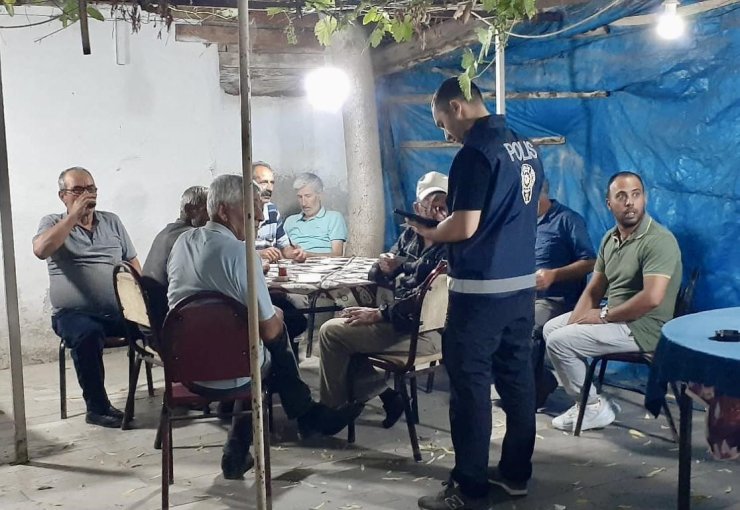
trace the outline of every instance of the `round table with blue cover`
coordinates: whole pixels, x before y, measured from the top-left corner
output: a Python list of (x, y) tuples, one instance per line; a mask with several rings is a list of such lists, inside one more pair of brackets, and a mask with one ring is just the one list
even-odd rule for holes
[(663, 326), (661, 339), (656, 350), (649, 378), (645, 401), (646, 408), (657, 416), (665, 399), (667, 384), (682, 383), (682, 388), (678, 397), (681, 412), (679, 438), (679, 471), (678, 510), (690, 509), (691, 429), (692, 406), (690, 397), (686, 393), (686, 383), (696, 383), (714, 387), (716, 392), (731, 397), (740, 398), (740, 342), (723, 342), (712, 339), (717, 330), (740, 330), (740, 307), (707, 311), (683, 316), (670, 321)]

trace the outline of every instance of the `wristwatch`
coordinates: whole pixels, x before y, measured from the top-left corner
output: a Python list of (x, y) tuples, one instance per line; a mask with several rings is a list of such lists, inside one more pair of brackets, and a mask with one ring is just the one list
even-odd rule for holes
[(609, 309), (608, 310), (608, 305), (606, 305), (602, 308), (601, 308), (599, 316), (601, 321), (605, 323), (609, 322), (607, 318)]

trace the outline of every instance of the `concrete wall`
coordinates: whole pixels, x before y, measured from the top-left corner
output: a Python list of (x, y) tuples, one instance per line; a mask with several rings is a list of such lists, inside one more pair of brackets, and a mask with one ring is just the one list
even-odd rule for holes
[[(143, 261), (155, 233), (177, 216), (179, 195), (188, 185), (207, 184), (216, 174), (240, 172), (239, 99), (225, 95), (219, 85), (217, 46), (177, 42), (164, 31), (158, 40), (158, 28), (144, 24), (141, 33), (130, 35), (130, 65), (116, 65), (112, 22), (90, 21), (92, 56), (82, 56), (78, 25), (39, 41), (35, 41), (61, 27), (56, 21), (41, 26), (0, 32), (0, 50), (4, 88), (24, 356), (29, 363), (53, 359), (58, 343), (49, 325), (48, 277), (45, 263), (34, 258), (30, 243), (42, 215), (64, 210), (56, 194), (58, 172), (71, 165), (82, 165), (92, 170), (99, 188), (99, 208), (116, 212), (123, 219)], [(327, 182), (327, 205), (346, 213), (346, 169), (341, 114), (315, 113), (303, 98), (253, 98), (254, 155), (280, 169), (277, 198), (286, 213), (293, 204), (290, 176), (303, 171), (316, 170)], [(16, 17), (0, 16), (0, 25), (21, 24), (43, 20), (39, 15), (50, 12), (41, 8), (16, 8)], [(0, 291), (0, 369), (8, 365), (7, 330), (3, 295)]]

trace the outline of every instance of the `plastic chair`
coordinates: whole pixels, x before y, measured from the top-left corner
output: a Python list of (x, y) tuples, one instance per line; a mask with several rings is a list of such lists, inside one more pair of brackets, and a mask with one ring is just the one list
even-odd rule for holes
[[(574, 432), (574, 436), (580, 436), (585, 409), (588, 401), (588, 397), (597, 365), (601, 364), (597, 385), (598, 393), (601, 392), (608, 362), (613, 361), (651, 366), (653, 359), (653, 352), (634, 352), (630, 353), (616, 353), (593, 358), (589, 366), (580, 397), (579, 412)], [(680, 290), (677, 296), (674, 312), (674, 317), (689, 314), (692, 308), (694, 291), (701, 271), (697, 268), (693, 270), (687, 285)], [(663, 411), (671, 431), (673, 441), (678, 442), (678, 433), (671, 413), (666, 401), (663, 403)], [(676, 386), (672, 385), (673, 396), (678, 398), (678, 392)]]
[[(400, 393), (404, 403), (404, 409), (414, 460), (421, 461), (421, 454), (415, 425), (419, 422), (417, 380), (417, 374), (434, 370), (442, 361), (442, 352), (430, 355), (417, 356), (418, 335), (426, 332), (443, 329), (446, 321), (448, 301), (447, 276), (447, 262), (441, 262), (429, 275), (422, 286), (418, 297), (414, 328), (411, 335), (409, 354), (394, 354), (378, 353), (353, 355), (348, 372), (348, 386), (350, 390), (350, 401), (353, 400), (352, 390), (355, 373), (354, 369), (361, 360), (368, 360), (374, 367), (392, 374), (396, 390)], [(348, 443), (355, 443), (355, 424), (353, 420), (348, 426)], [(410, 396), (406, 383), (408, 379), (410, 384)]]
[[(173, 407), (194, 406), (206, 408), (211, 401), (235, 402), (234, 417), (252, 413), (250, 408), (245, 411), (240, 410), (240, 402), (252, 402), (251, 389), (242, 390), (216, 397), (203, 396), (188, 389), (194, 381), (203, 382), (250, 377), (247, 310), (240, 302), (216, 292), (201, 292), (186, 298), (168, 313), (162, 328), (160, 350), (165, 376), (165, 391), (155, 447), (161, 443), (162, 459), (162, 509), (169, 508), (169, 485), (174, 483), (172, 422), (216, 417), (205, 413), (196, 415), (172, 416)], [(268, 427), (264, 426), (266, 450), (266, 480), (270, 480), (269, 446)], [(263, 403), (267, 400), (268, 386), (263, 383)], [(271, 412), (270, 405), (265, 405), (264, 421)]]

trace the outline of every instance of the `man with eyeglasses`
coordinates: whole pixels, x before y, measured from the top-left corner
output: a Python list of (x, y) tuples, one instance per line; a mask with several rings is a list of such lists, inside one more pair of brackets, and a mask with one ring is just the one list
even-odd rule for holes
[(105, 338), (109, 336), (125, 336), (125, 325), (119, 311), (114, 291), (112, 275), (114, 266), (122, 261), (129, 261), (138, 272), (142, 271), (135, 249), (127, 232), (118, 216), (113, 213), (96, 210), (98, 189), (90, 172), (82, 167), (73, 167), (63, 171), (58, 178), (59, 189), (58, 196), (66, 206), (66, 213), (43, 216), (33, 242), (33, 252), (40, 259), (47, 261), (50, 280), (50, 300), (53, 307), (52, 327), (70, 350), (87, 409), (86, 423), (113, 428), (121, 427), (123, 413), (111, 405), (104, 384), (104, 368), (102, 354)]
[[(415, 308), (419, 290), (428, 276), (445, 256), (445, 246), (418, 235), (411, 228), (407, 228), (389, 252), (383, 255), (370, 271), (369, 279), (393, 287), (393, 301), (389, 304), (381, 304), (378, 308), (364, 307), (349, 307), (344, 310), (342, 317), (333, 319), (323, 324), (320, 330), (320, 348), (321, 370), (320, 397), (323, 404), (335, 408), (345, 404), (348, 398), (347, 371), (352, 354), (389, 351), (408, 352), (412, 325), (412, 312)], [(384, 429), (393, 426), (403, 413), (403, 400), (398, 392), (386, 386), (384, 377), (368, 364), (357, 371), (358, 376), (354, 383), (356, 400), (362, 403), (378, 395), (382, 401), (386, 416), (382, 423)], [(440, 221), (446, 218), (447, 177), (439, 172), (428, 172), (418, 182), (414, 212), (423, 217)], [(441, 334), (437, 330), (419, 336), (417, 350), (419, 356), (435, 354), (441, 348)]]

